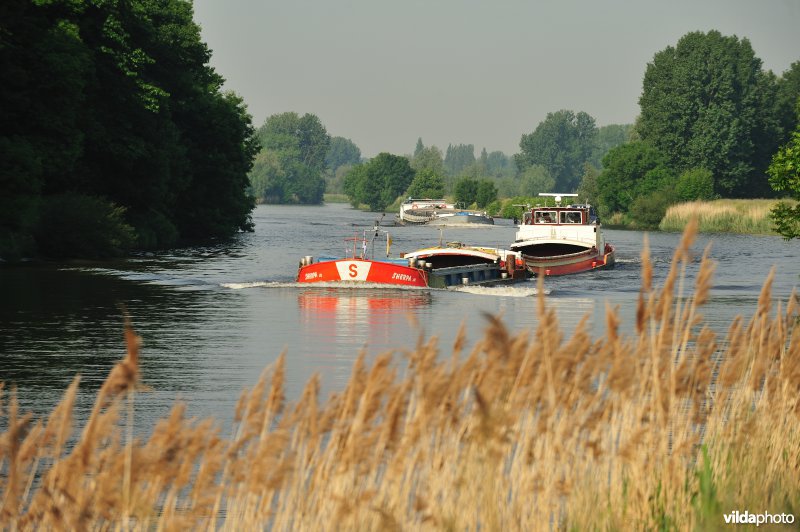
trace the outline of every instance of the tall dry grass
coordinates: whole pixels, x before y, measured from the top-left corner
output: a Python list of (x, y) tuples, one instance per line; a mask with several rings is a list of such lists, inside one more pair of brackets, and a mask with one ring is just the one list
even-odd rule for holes
[(707, 202), (697, 201), (677, 204), (670, 206), (659, 225), (660, 230), (682, 232), (693, 217), (699, 219), (699, 232), (722, 232), (746, 234), (776, 234), (774, 224), (770, 217), (770, 211), (776, 204), (778, 200), (758, 199), (722, 199)]
[(684, 273), (697, 227), (690, 223), (662, 287), (652, 286), (652, 267), (646, 244), (642, 256), (642, 282), (633, 335), (622, 336), (617, 308), (606, 308), (606, 336), (592, 339), (585, 319), (567, 339), (543, 294), (538, 297), (538, 329), (511, 335), (499, 317), (488, 316), (486, 335), (468, 352), (461, 333), (445, 360), (435, 339), (419, 340), (398, 365), (388, 353), (368, 365), (362, 352), (343, 391), (321, 403), (319, 377), (310, 378), (298, 402), (285, 402), (283, 354), (238, 401), (236, 433), (225, 438), (211, 421), (189, 421), (181, 404), (157, 424), (146, 442), (132, 439), (132, 403), (137, 381), (139, 340), (127, 324), (128, 357), (112, 371), (75, 445), (67, 449), (77, 378), (47, 420), (37, 421), (19, 413), (13, 389), (2, 406), (7, 428), (0, 441), (0, 521), (9, 529), (188, 529), (361, 530), (385, 529), (476, 530), (607, 529), (715, 529), (723, 526), (722, 513), (737, 510), (800, 513), (800, 335), (796, 295), (786, 302), (772, 302), (770, 274), (750, 320), (736, 319), (723, 339), (703, 324), (702, 307), (708, 297), (715, 265), (704, 254), (695, 286), (686, 286)]

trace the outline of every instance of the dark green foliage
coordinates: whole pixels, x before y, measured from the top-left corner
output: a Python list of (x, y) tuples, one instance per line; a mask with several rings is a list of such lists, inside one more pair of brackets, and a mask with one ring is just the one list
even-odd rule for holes
[(688, 170), (682, 173), (679, 177), (675, 185), (676, 200), (681, 201), (693, 201), (698, 200), (705, 201), (714, 199), (714, 181), (713, 176), (710, 171), (702, 168)]
[(674, 178), (667, 165), (667, 159), (661, 152), (644, 142), (639, 141), (621, 145), (609, 151), (602, 161), (604, 169), (597, 179), (597, 187), (599, 195), (598, 202), (604, 215), (616, 212), (628, 212), (634, 200), (641, 195), (645, 195), (669, 186)]
[(40, 220), (35, 231), (36, 240), (42, 252), (48, 256), (72, 258), (103, 258), (121, 254), (134, 244), (136, 236), (133, 228), (124, 221), (124, 209), (98, 197), (69, 193), (46, 196), (42, 204)]
[(755, 56), (748, 40), (722, 36), (718, 31), (690, 33), (681, 38), (676, 47), (669, 47), (657, 53), (646, 69), (640, 101), (641, 113), (637, 128), (641, 139), (648, 142), (667, 156), (669, 165), (676, 173), (695, 168), (707, 168), (715, 177), (715, 192), (721, 195), (738, 197), (755, 196), (768, 192), (764, 175), (770, 156), (776, 150), (780, 136), (774, 78), (762, 72), (760, 59)]
[(478, 183), (475, 199), (478, 208), (482, 209), (497, 199), (498, 191), (494, 183), (488, 179), (481, 179)]
[(456, 203), (463, 207), (467, 207), (475, 202), (477, 197), (479, 182), (476, 178), (464, 177), (456, 181), (454, 188), (454, 195)]
[(415, 174), (408, 161), (405, 157), (393, 155), (388, 153), (381, 153), (367, 163), (354, 166), (344, 178), (344, 189), (349, 198), (352, 205), (357, 206), (365, 203), (373, 211), (380, 211), (384, 210), (406, 191), (411, 184)]
[(345, 138), (336, 142), (337, 151), (331, 155), (331, 139), (318, 117), (312, 114), (298, 115), (294, 111), (270, 116), (258, 131), (258, 138), (263, 149), (256, 159), (250, 178), (254, 194), (268, 202), (277, 203), (290, 203), (317, 204), (322, 202), (325, 185), (322, 175), (328, 163), (337, 164), (343, 160), (351, 161), (360, 159), (360, 150)]
[(523, 172), (529, 167), (535, 165), (543, 165), (555, 180), (555, 189), (560, 192), (568, 193), (576, 190), (580, 182), (581, 171), (585, 162), (591, 161), (592, 155), (596, 151), (597, 131), (594, 118), (584, 112), (575, 113), (568, 110), (563, 110), (553, 113), (549, 113), (544, 121), (540, 123), (532, 133), (523, 135), (520, 142), (521, 153), (515, 155), (516, 166)]
[[(0, 66), (5, 80), (0, 89), (0, 144), (5, 161), (0, 166), (4, 213), (0, 224), (0, 257), (15, 253), (6, 242), (32, 242), (35, 235), (43, 254), (82, 252), (97, 256), (122, 252), (129, 244), (125, 237), (94, 235), (86, 245), (58, 246), (41, 229), (54, 226), (47, 220), (59, 219), (59, 231), (68, 236), (83, 233), (86, 220), (76, 206), (84, 204), (99, 219), (104, 212), (97, 201), (123, 209), (115, 212), (136, 228), (139, 246), (169, 246), (181, 239), (208, 238), (251, 227), (249, 216), (253, 203), (246, 193), (246, 174), (253, 158), (253, 130), (240, 99), (220, 92), (223, 79), (208, 66), (210, 54), (194, 21), (191, 3), (177, 0), (142, 0), (99, 2), (8, 0), (0, 9)], [(59, 211), (55, 197), (71, 201)], [(33, 244), (24, 253), (36, 253)]]
[(768, 170), (770, 184), (777, 191), (786, 193), (799, 202), (794, 207), (784, 202), (780, 202), (772, 211), (771, 216), (776, 225), (776, 231), (787, 239), (800, 238), (800, 125), (792, 135), (791, 140), (776, 153)]
[(777, 95), (779, 114), (779, 119), (783, 135), (781, 143), (788, 141), (792, 133), (800, 124), (800, 60), (790, 64), (790, 68), (777, 80)]
[(349, 197), (351, 205), (356, 208), (360, 206), (364, 197), (364, 185), (367, 179), (367, 169), (366, 164), (360, 164), (352, 167), (343, 178), (343, 185), (344, 193)]
[(666, 213), (667, 208), (675, 202), (674, 193), (668, 189), (666, 190), (657, 190), (637, 196), (631, 204), (629, 213), (634, 222), (636, 227), (642, 229), (656, 229)]
[(417, 171), (408, 189), (403, 195), (414, 198), (426, 198), (436, 199), (444, 197), (444, 181), (443, 176), (437, 174), (432, 170), (427, 168), (422, 170)]

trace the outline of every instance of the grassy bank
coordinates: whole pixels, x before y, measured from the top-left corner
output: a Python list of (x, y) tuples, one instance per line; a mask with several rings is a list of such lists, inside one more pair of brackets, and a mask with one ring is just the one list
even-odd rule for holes
[(642, 257), (642, 283), (634, 332), (627, 338), (618, 333), (620, 318), (615, 309), (606, 309), (607, 334), (592, 339), (586, 321), (564, 339), (555, 313), (540, 289), (537, 330), (511, 335), (500, 318), (489, 318), (485, 338), (466, 352), (463, 334), (442, 354), (434, 338), (407, 349), (404, 364), (387, 353), (368, 365), (362, 352), (342, 393), (320, 402), (318, 378), (311, 378), (297, 403), (284, 403), (284, 357), (265, 372), (256, 387), (243, 393), (236, 412), (237, 432), (228, 439), (212, 423), (187, 420), (180, 405), (155, 427), (148, 441), (132, 440), (134, 388), (138, 372), (138, 338), (126, 327), (128, 357), (112, 370), (75, 445), (67, 448), (77, 380), (48, 419), (39, 423), (19, 414), (13, 392), (1, 409), (6, 432), (0, 435), (0, 521), (9, 527), (180, 529), (223, 526), (230, 529), (320, 530), (431, 529), (461, 530), (724, 529), (724, 515), (734, 510), (800, 516), (800, 333), (797, 298), (774, 304), (768, 276), (751, 319), (734, 321), (723, 339), (702, 324), (702, 307), (708, 296), (715, 265), (704, 256), (694, 288), (685, 290), (680, 273), (692, 259), (689, 252), (696, 228), (689, 225), (662, 287), (651, 286), (652, 267), (646, 245)]
[(665, 231), (683, 231), (692, 216), (699, 216), (699, 232), (721, 232), (751, 234), (775, 234), (774, 225), (769, 216), (770, 210), (778, 201), (763, 199), (721, 199), (708, 202), (691, 202), (678, 204), (670, 206), (660, 224), (659, 229)]

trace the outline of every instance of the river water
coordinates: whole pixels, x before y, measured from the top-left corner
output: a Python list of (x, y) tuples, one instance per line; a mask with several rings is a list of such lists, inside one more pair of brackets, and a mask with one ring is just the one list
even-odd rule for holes
[[(254, 385), (263, 369), (285, 351), (287, 355), (287, 400), (295, 400), (311, 374), (321, 374), (323, 397), (342, 388), (361, 349), (371, 357), (391, 349), (401, 355), (423, 337), (438, 336), (443, 357), (447, 355), (462, 323), (471, 347), (486, 327), (485, 314), (498, 315), (513, 333), (536, 328), (536, 281), (505, 287), (449, 291), (413, 289), (301, 286), (294, 282), (299, 259), (305, 255), (343, 256), (347, 237), (360, 236), (380, 215), (357, 211), (342, 203), (320, 207), (259, 205), (253, 214), (256, 230), (217, 244), (135, 256), (119, 262), (21, 265), (0, 267), (0, 380), (16, 387), (22, 409), (43, 416), (54, 406), (75, 375), (82, 375), (76, 413), (79, 420), (90, 410), (93, 396), (115, 362), (124, 356), (121, 304), (125, 307), (143, 341), (141, 369), (145, 391), (136, 396), (137, 427), (147, 431), (178, 399), (187, 403), (190, 416), (216, 418), (224, 429), (230, 426), (240, 391)], [(769, 269), (776, 266), (773, 294), (785, 302), (800, 280), (800, 244), (775, 237), (731, 235), (700, 235), (693, 249), (697, 258), (687, 271), (687, 286), (692, 286), (703, 249), (711, 243), (711, 257), (718, 262), (711, 299), (704, 312), (707, 322), (723, 335), (735, 315), (751, 316)], [(606, 239), (617, 248), (617, 267), (611, 270), (545, 279), (546, 303), (555, 308), (566, 336), (586, 314), (596, 337), (603, 334), (605, 305), (619, 306), (625, 331), (631, 331), (640, 281), (640, 256), (644, 232), (606, 230)], [(494, 226), (440, 229), (428, 226), (386, 227), (392, 237), (392, 255), (436, 244), (441, 240), (505, 247), (514, 240), (515, 227), (502, 219)], [(649, 237), (656, 286), (663, 281), (680, 234), (652, 233)], [(385, 254), (385, 236), (375, 246), (375, 255)]]

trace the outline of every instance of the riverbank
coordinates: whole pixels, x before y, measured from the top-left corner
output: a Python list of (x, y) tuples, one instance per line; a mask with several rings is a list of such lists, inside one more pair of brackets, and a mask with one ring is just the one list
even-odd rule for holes
[[(420, 341), (402, 357), (378, 356), (370, 365), (362, 349), (342, 390), (329, 400), (320, 400), (320, 375), (310, 378), (297, 400), (286, 403), (292, 356), (282, 356), (241, 399), (236, 409), (237, 430), (221, 432), (213, 421), (197, 422), (180, 406), (140, 437), (142, 420), (133, 416), (140, 343), (130, 327), (126, 333), (128, 353), (98, 393), (97, 404), (78, 432), (71, 427), (78, 382), (69, 388), (62, 403), (41, 426), (20, 414), (13, 397), (1, 402), (0, 460), (8, 474), (0, 477), (0, 520), (10, 528), (209, 528), (293, 530), (302, 529), (554, 529), (717, 529), (746, 512), (791, 525), (800, 514), (800, 419), (797, 394), (800, 360), (797, 299), (773, 302), (770, 274), (748, 320), (734, 320), (726, 337), (702, 326), (715, 266), (704, 257), (694, 283), (679, 278), (691, 259), (692, 230), (679, 243), (664, 283), (656, 283), (659, 267), (645, 247), (641, 255), (641, 291), (632, 332), (625, 333), (619, 309), (608, 305), (605, 333), (595, 338), (583, 323), (565, 339), (551, 299), (540, 284), (536, 331), (511, 332), (501, 317), (489, 318), (484, 338), (466, 351), (465, 327), (444, 354), (436, 340)], [(146, 355), (141, 364), (158, 364), (158, 360)], [(693, 293), (683, 293), (683, 285), (695, 285)]]
[[(699, 232), (710, 233), (719, 232), (745, 234), (777, 235), (774, 229), (774, 224), (770, 217), (770, 211), (780, 200), (764, 199), (721, 199), (708, 202), (690, 202), (673, 205), (669, 207), (659, 226), (659, 230), (679, 232), (683, 231), (692, 216), (698, 216), (699, 228)], [(785, 200), (793, 205), (797, 202), (790, 200)]]

